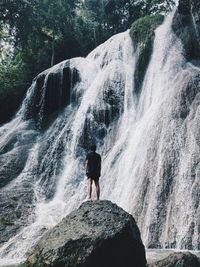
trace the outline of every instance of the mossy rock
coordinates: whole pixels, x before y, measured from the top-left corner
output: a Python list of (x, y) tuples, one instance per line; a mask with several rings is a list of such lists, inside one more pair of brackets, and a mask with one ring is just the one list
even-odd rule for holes
[(0, 225), (3, 226), (8, 226), (13, 225), (13, 223), (9, 221), (9, 219), (2, 217), (0, 217)]
[(154, 38), (155, 36), (154, 32), (157, 27), (162, 24), (163, 20), (164, 20), (164, 16), (160, 14), (156, 14), (158, 15), (150, 16), (146, 16), (142, 18), (139, 19), (132, 24), (130, 31), (130, 35), (132, 39), (134, 48), (138, 51), (138, 59), (136, 64), (136, 68), (134, 76), (135, 93), (139, 93), (141, 88), (144, 77), (151, 57), (153, 45)]
[(139, 19), (133, 23), (130, 30), (130, 34), (133, 41), (134, 47), (136, 44), (136, 46), (140, 45), (141, 47), (145, 46), (151, 37), (154, 33), (155, 29), (163, 22), (164, 18), (164, 16), (160, 14), (156, 14), (158, 15), (150, 16), (146, 16)]

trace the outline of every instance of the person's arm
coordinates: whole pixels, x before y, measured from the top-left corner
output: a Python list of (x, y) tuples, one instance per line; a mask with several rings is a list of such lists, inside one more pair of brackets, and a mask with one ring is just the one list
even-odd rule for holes
[(87, 173), (88, 169), (88, 160), (86, 158), (85, 167), (85, 173)]
[(99, 171), (99, 176), (101, 176), (101, 156), (99, 156), (99, 161), (98, 165)]
[(100, 172), (101, 170), (101, 156), (100, 159), (99, 164)]
[(88, 171), (88, 166), (89, 158), (89, 154), (87, 154), (85, 161), (85, 173), (89, 172)]

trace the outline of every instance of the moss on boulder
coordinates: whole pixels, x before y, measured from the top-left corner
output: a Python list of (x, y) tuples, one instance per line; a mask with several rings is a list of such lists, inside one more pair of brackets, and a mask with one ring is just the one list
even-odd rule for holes
[(164, 16), (160, 14), (156, 14), (158, 15), (150, 16), (146, 16), (139, 19), (133, 23), (130, 30), (130, 34), (133, 41), (134, 45), (138, 45), (141, 47), (139, 48), (144, 48), (147, 44), (149, 40), (154, 34), (155, 29), (163, 22), (164, 18)]
[(164, 20), (164, 16), (160, 14), (156, 14), (158, 15), (150, 16), (146, 16), (142, 18), (139, 19), (132, 24), (130, 31), (130, 35), (132, 39), (135, 50), (138, 50), (138, 59), (136, 64), (136, 68), (134, 76), (135, 90), (136, 93), (139, 93), (149, 62), (151, 57), (153, 45), (154, 37), (155, 36), (154, 32), (157, 27), (162, 24), (163, 20)]

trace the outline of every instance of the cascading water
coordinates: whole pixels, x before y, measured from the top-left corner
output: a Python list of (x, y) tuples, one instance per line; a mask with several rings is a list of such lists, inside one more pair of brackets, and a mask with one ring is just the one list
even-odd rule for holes
[[(198, 179), (199, 175), (199, 141), (198, 132), (199, 92), (197, 80), (200, 69), (186, 62), (182, 54), (182, 45), (171, 29), (171, 16), (156, 31), (152, 57), (140, 93), (134, 93), (134, 73), (136, 57), (128, 31), (114, 36), (96, 49), (86, 58), (76, 58), (63, 62), (44, 72), (35, 79), (19, 112), (11, 122), (0, 128), (0, 149), (2, 157), (9, 159), (13, 154), (19, 156), (23, 148), (25, 161), (15, 179), (7, 183), (1, 190), (3, 197), (23, 186), (31, 198), (27, 210), (28, 218), (24, 224), (0, 249), (0, 265), (22, 261), (28, 251), (47, 229), (51, 228), (72, 210), (78, 207), (86, 197), (86, 178), (84, 178), (84, 162), (87, 148), (91, 142), (96, 142), (103, 159), (103, 165), (101, 181), (101, 195), (103, 199), (109, 199), (115, 202), (133, 215), (138, 223), (145, 245), (151, 247), (161, 247), (198, 249), (199, 205)], [(66, 101), (66, 106), (59, 114), (55, 112), (49, 123), (42, 131), (37, 129), (50, 110), (60, 104), (64, 96), (62, 89), (65, 85), (65, 75), (76, 76), (75, 82), (71, 80)], [(57, 94), (48, 88), (51, 79)], [(55, 100), (49, 102), (50, 97)]]
[[(86, 198), (86, 182), (84, 179), (83, 162), (86, 152), (84, 148), (87, 145), (82, 141), (89, 142), (88, 138), (92, 138), (93, 133), (96, 137), (96, 141), (102, 141), (101, 135), (106, 135), (107, 131), (112, 130), (115, 123), (110, 120), (114, 119), (117, 120), (123, 112), (124, 107), (123, 100), (125, 95), (130, 94), (132, 89), (133, 69), (132, 44), (128, 32), (114, 36), (85, 59), (81, 58), (76, 58), (59, 64), (39, 75), (33, 83), (21, 108), (16, 117), (18, 128), (23, 128), (26, 133), (29, 129), (28, 122), (34, 125), (33, 121), (28, 118), (34, 113), (36, 105), (37, 111), (37, 125), (41, 123), (46, 109), (45, 106), (47, 99), (46, 95), (48, 88), (48, 82), (51, 76), (57, 73), (62, 77), (64, 66), (69, 65), (72, 73), (75, 68), (80, 76), (78, 80), (70, 89), (70, 99), (69, 104), (46, 131), (42, 133), (34, 129), (30, 130), (35, 134), (35, 141), (29, 149), (29, 155), (23, 170), (17, 178), (3, 188), (4, 194), (13, 190), (21, 183), (27, 180), (31, 181), (31, 185), (33, 192), (33, 203), (34, 211), (29, 217), (29, 221), (27, 225), (13, 237), (1, 247), (0, 255), (2, 259), (1, 263), (17, 262), (22, 260), (26, 252), (40, 237), (43, 232), (57, 223), (68, 213), (79, 205)], [(3, 128), (11, 129), (12, 136), (17, 136), (10, 125), (12, 122)], [(92, 126), (90, 130), (91, 136), (84, 136), (86, 128)], [(41, 80), (43, 80), (43, 85), (40, 87)], [(5, 145), (9, 142), (5, 139)], [(37, 102), (34, 106), (33, 101)]]

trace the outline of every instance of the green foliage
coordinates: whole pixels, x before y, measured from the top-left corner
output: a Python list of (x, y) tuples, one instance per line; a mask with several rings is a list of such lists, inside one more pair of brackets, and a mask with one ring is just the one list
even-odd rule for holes
[(7, 222), (2, 216), (0, 219), (0, 225), (1, 225), (5, 226)]
[(154, 32), (157, 27), (163, 22), (164, 16), (158, 14), (153, 16), (149, 16), (149, 15), (139, 19), (133, 23), (130, 32), (131, 38), (132, 38), (135, 49), (139, 49), (138, 52), (138, 59), (136, 65), (136, 69), (134, 75), (134, 84), (135, 92), (139, 93), (146, 71), (147, 67), (149, 63), (152, 52), (153, 40)]
[(105, 12), (104, 16), (105, 22), (105, 26), (106, 30), (112, 33), (112, 34), (117, 33), (121, 31), (123, 31), (129, 28), (132, 22), (139, 18), (141, 15), (141, 10), (142, 4), (140, 1), (136, 1), (132, 0), (133, 1), (127, 0), (107, 0), (106, 2), (105, 0), (105, 5), (104, 12)]
[(9, 226), (14, 224), (10, 222), (9, 223), (8, 219), (4, 218), (5, 217), (0, 217), (0, 225), (3, 226)]
[(142, 0), (141, 3), (141, 12), (142, 16), (150, 15), (154, 15), (159, 13), (166, 14), (170, 12), (175, 5), (175, 1), (173, 0)]
[[(20, 103), (25, 92), (29, 86), (33, 78), (39, 73), (57, 62), (77, 55), (79, 51), (78, 43), (74, 34), (75, 30), (75, 10), (77, 7), (78, 0), (35, 0), (31, 1), (17, 0), (0, 1), (0, 59), (1, 63), (0, 70), (0, 123), (5, 122), (9, 117), (13, 115)], [(9, 45), (13, 48), (8, 50)]]
[(84, 14), (88, 14), (87, 19), (92, 17), (93, 25), (93, 31), (95, 34), (96, 40), (98, 44), (107, 39), (111, 36), (115, 34), (128, 29), (133, 21), (139, 18), (140, 14), (141, 5), (138, 1), (134, 0), (85, 0), (83, 5), (81, 6), (81, 10), (87, 11)]
[[(58, 1), (50, 0), (34, 0), (30, 2), (21, 0), (7, 0), (0, 3), (0, 20), (5, 23), (9, 24), (12, 30), (12, 33), (15, 38), (15, 47), (22, 49), (28, 58), (27, 61), (28, 65), (33, 62), (30, 70), (33, 74), (33, 76), (44, 69), (55, 63), (55, 47), (59, 41), (65, 40), (67, 35), (69, 40), (73, 39), (74, 21), (75, 9), (77, 6), (78, 0), (56, 0)], [(64, 50), (63, 53), (65, 58), (75, 56), (69, 52), (71, 50)], [(36, 57), (37, 61), (35, 62)]]
[(20, 57), (20, 54), (18, 54), (13, 62), (9, 60), (6, 63), (6, 59), (0, 66), (0, 99), (6, 99), (6, 98), (11, 96), (12, 95), (17, 97), (18, 93), (15, 89), (20, 88), (25, 85), (26, 85), (26, 83), (24, 79), (25, 73), (25, 66)]
[(149, 38), (151, 38), (152, 34), (153, 34), (155, 29), (163, 22), (164, 16), (159, 14), (156, 15), (152, 16), (150, 16), (148, 15), (144, 17), (139, 19), (133, 23), (130, 30), (130, 34), (134, 44), (134, 46), (138, 46), (141, 48), (145, 47), (145, 46), (148, 42)]
[(27, 78), (26, 67), (21, 57), (22, 56), (19, 52), (13, 60), (7, 56), (1, 63), (0, 68), (0, 115), (1, 113), (0, 119), (0, 123), (2, 123), (6, 121), (10, 116), (14, 115), (14, 113), (19, 106), (26, 90), (28, 86), (28, 81), (25, 79)]

